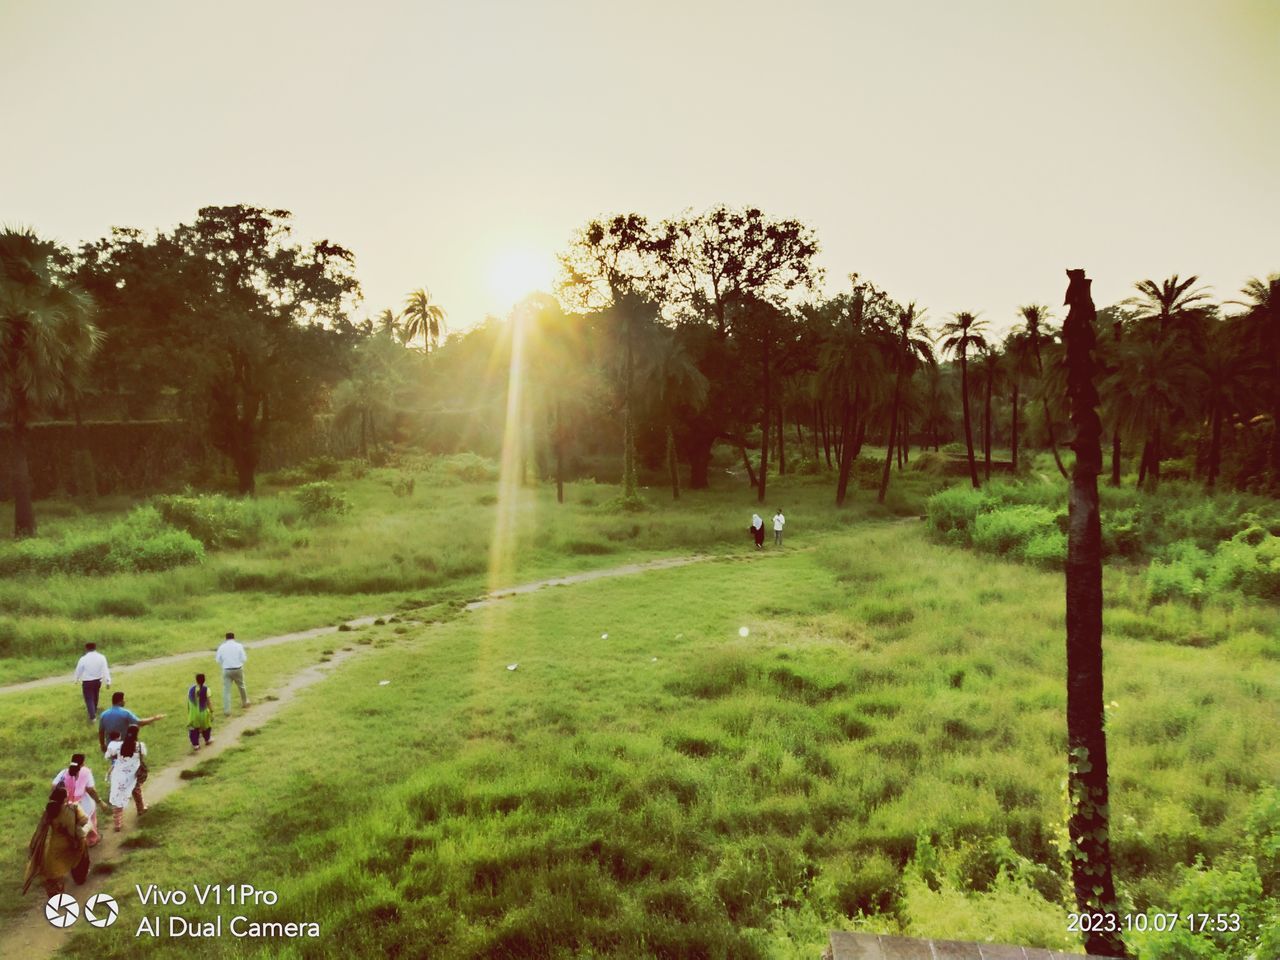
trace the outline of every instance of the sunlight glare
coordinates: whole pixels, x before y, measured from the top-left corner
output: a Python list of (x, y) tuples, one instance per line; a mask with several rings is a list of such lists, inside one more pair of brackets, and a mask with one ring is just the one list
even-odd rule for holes
[(536, 291), (551, 293), (554, 270), (554, 265), (550, 258), (535, 253), (527, 249), (510, 249), (499, 255), (494, 261), (489, 272), (489, 286), (491, 294), (504, 308), (509, 307), (529, 294)]

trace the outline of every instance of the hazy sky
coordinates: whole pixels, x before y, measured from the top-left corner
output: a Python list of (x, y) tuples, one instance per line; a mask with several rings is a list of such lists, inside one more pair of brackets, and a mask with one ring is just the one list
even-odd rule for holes
[(370, 315), (426, 284), (459, 328), (510, 306), (513, 279), (546, 272), (577, 226), (591, 216), (631, 208), (655, 217), (727, 201), (802, 219), (817, 229), (831, 291), (856, 270), (902, 300), (917, 299), (936, 321), (958, 309), (976, 310), (1003, 327), (1021, 302), (1061, 303), (1067, 266), (1087, 269), (1100, 307), (1127, 295), (1135, 278), (1197, 273), (1225, 300), (1250, 276), (1280, 271), (1280, 1), (1105, 2), (666, 2), (294, 2), (223, 0), (213, 3), (0, 0), (0, 222), (26, 224), (69, 245), (97, 237), (114, 224), (166, 229), (206, 204), (242, 202), (291, 209), (302, 239), (327, 238), (354, 249)]

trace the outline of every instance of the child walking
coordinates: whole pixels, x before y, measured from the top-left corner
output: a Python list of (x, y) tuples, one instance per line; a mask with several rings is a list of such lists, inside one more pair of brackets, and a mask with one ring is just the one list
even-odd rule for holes
[(199, 750), (201, 736), (206, 745), (210, 743), (212, 738), (212, 713), (209, 700), (209, 693), (205, 682), (206, 678), (202, 672), (195, 675), (195, 684), (190, 687), (188, 693), (188, 732), (193, 752)]

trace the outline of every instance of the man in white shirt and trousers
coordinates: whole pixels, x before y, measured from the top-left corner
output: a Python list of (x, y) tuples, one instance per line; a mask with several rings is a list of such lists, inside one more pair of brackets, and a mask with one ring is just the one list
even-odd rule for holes
[(108, 689), (111, 685), (111, 678), (108, 663), (104, 655), (96, 651), (96, 644), (88, 641), (85, 645), (85, 652), (78, 662), (75, 672), (75, 682), (80, 682), (89, 722), (93, 723), (96, 718), (100, 691), (104, 682)]
[(243, 707), (250, 706), (243, 675), (243, 668), (247, 658), (247, 653), (243, 645), (236, 640), (233, 632), (227, 632), (224, 641), (216, 651), (215, 659), (222, 669), (223, 681), (223, 696), (224, 716), (229, 716), (231, 709), (230, 693), (232, 682), (238, 687)]
[(783, 529), (785, 525), (785, 517), (780, 507), (773, 518), (773, 526), (775, 537), (775, 546), (782, 546)]

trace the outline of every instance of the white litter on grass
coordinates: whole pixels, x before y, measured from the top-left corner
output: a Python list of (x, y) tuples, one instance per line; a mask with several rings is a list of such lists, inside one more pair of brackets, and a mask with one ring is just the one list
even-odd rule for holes
[(508, 665), (507, 666), (507, 670), (512, 671), (516, 670), (518, 666), (518, 663), (513, 663)]
[(746, 625), (739, 628), (738, 633), (740, 637), (745, 638), (749, 635), (749, 629)]
[(606, 632), (601, 634), (601, 639), (603, 640), (607, 640), (608, 638), (608, 633)]
[(658, 660), (658, 658), (656, 657), (652, 657), (650, 661), (656, 663)]
[(379, 686), (384, 686), (389, 685), (391, 681), (389, 680), (382, 680), (380, 681), (379, 682)]

